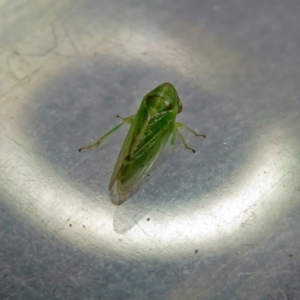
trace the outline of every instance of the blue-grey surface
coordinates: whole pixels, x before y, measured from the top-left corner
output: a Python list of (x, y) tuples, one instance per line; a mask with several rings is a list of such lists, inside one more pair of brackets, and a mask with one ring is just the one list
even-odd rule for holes
[[(167, 1), (93, 1), (5, 0), (0, 5), (0, 242), (0, 299), (215, 299), (300, 299), (300, 84), (300, 2), (291, 0)], [(115, 115), (127, 116), (135, 113), (143, 95), (166, 80), (174, 84), (182, 100), (184, 110), (177, 118), (208, 137), (204, 140), (184, 132), (188, 144), (197, 150), (196, 154), (186, 151), (179, 140), (171, 153), (167, 148), (149, 179), (133, 197), (120, 207), (110, 204), (107, 187), (126, 130), (125, 126), (98, 149), (78, 154), (77, 149), (95, 140), (119, 122)]]

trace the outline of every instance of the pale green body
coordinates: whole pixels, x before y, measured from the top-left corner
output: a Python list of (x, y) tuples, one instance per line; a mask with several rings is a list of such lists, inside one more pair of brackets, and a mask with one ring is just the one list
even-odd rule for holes
[(139, 187), (147, 175), (153, 164), (164, 148), (166, 143), (172, 134), (171, 144), (174, 144), (177, 133), (187, 149), (188, 148), (194, 152), (196, 151), (188, 147), (177, 128), (182, 126), (196, 135), (205, 137), (205, 135), (200, 135), (188, 127), (181, 123), (175, 122), (177, 114), (181, 112), (182, 108), (182, 104), (174, 87), (171, 83), (164, 83), (145, 95), (136, 114), (127, 118), (123, 119), (124, 121), (111, 130), (92, 145), (79, 149), (79, 151), (96, 147), (113, 132), (127, 122), (131, 125), (123, 144), (113, 171), (109, 186), (110, 196), (112, 203), (119, 205), (125, 202)]

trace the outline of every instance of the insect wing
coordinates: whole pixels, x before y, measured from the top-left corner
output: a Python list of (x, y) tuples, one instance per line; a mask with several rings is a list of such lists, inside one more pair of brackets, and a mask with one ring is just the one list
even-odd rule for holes
[[(129, 197), (133, 195), (136, 191), (143, 183), (145, 178), (150, 170), (154, 164), (156, 160), (164, 148), (167, 141), (172, 131), (173, 126), (168, 126), (165, 130), (161, 130), (155, 138), (156, 140), (152, 142), (150, 146), (146, 144), (144, 147), (149, 147), (147, 153), (143, 157), (143, 154), (136, 153), (136, 155), (128, 159), (126, 154), (128, 149), (127, 148), (126, 142), (132, 138), (133, 132), (129, 131), (122, 148), (117, 162), (113, 174), (109, 188), (110, 192), (110, 198), (113, 204), (119, 205), (125, 202)], [(127, 180), (123, 182), (120, 177), (125, 177), (128, 175), (131, 177)], [(138, 164), (142, 164), (140, 165), (142, 166), (137, 169), (133, 167)], [(141, 158), (144, 162), (143, 163), (136, 161)], [(139, 151), (143, 151), (143, 148), (142, 149)]]
[[(117, 161), (114, 167), (109, 186), (109, 190), (111, 190), (113, 185), (117, 178), (120, 172), (120, 170), (124, 161), (125, 158), (129, 152), (130, 146), (131, 148), (133, 138), (133, 134), (135, 130), (134, 125), (135, 120), (132, 117), (132, 122), (128, 132), (126, 136), (120, 151), (118, 157)], [(115, 201), (111, 201), (115, 204), (118, 204), (113, 202)]]

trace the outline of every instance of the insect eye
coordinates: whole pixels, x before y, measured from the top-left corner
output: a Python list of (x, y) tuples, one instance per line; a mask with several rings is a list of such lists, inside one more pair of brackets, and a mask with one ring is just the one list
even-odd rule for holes
[(179, 102), (178, 114), (179, 113), (182, 111), (183, 107), (181, 102)]

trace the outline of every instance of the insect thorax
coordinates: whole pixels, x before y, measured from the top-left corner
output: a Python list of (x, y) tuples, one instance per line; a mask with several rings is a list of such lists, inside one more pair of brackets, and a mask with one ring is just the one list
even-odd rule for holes
[(160, 95), (150, 95), (152, 96), (148, 96), (145, 100), (147, 107), (151, 115), (161, 112), (168, 111), (174, 109), (174, 104), (165, 97)]

